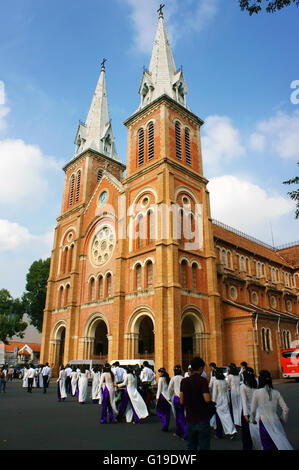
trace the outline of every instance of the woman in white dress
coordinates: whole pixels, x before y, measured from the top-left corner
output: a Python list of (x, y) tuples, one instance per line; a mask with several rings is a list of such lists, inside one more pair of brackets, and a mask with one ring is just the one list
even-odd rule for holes
[(241, 418), (242, 430), (242, 438), (243, 450), (261, 450), (261, 445), (258, 428), (257, 424), (253, 424), (250, 420), (251, 412), (251, 405), (254, 392), (257, 388), (257, 382), (253, 368), (247, 367), (242, 372), (242, 380), (243, 382), (240, 387), (241, 398), (242, 406), (242, 414)]
[(75, 366), (73, 366), (72, 371), (70, 375), (71, 379), (71, 395), (74, 397), (76, 394), (77, 388), (78, 374)]
[[(261, 370), (259, 377), (259, 389), (254, 392), (252, 402), (251, 409), (252, 423), (258, 423), (261, 442), (263, 450), (293, 450), (293, 448), (289, 442), (285, 433), (282, 423), (285, 423), (287, 419), (289, 410), (279, 391), (273, 389), (271, 374), (265, 370)], [(280, 418), (277, 412), (278, 408), (278, 404), (282, 410), (282, 415)]]
[(28, 373), (29, 367), (27, 363), (24, 367), (23, 373), (23, 377), (22, 386), (24, 388), (28, 388)]
[(107, 412), (109, 415), (110, 422), (115, 422), (115, 417), (117, 416), (118, 412), (116, 405), (115, 398), (115, 393), (114, 386), (116, 386), (115, 382), (115, 378), (111, 368), (110, 364), (106, 363), (103, 369), (98, 387), (98, 394), (102, 393), (102, 397), (99, 401), (102, 405), (102, 411), (101, 416), (100, 423), (107, 424), (107, 417), (108, 419)]
[(88, 378), (89, 372), (88, 368), (86, 371), (85, 367), (81, 367), (80, 371), (78, 374), (78, 402), (83, 405), (86, 401), (88, 388)]
[(216, 438), (223, 438), (223, 433), (229, 436), (232, 440), (237, 434), (237, 432), (232, 419), (229, 407), (228, 394), (228, 386), (222, 371), (220, 369), (216, 369), (214, 374), (215, 379), (213, 383), (212, 401), (216, 403), (216, 419), (211, 424), (216, 430)]
[(100, 367), (99, 366), (95, 366), (93, 370), (91, 371), (92, 383), (91, 396), (93, 403), (94, 403), (98, 404), (99, 402), (98, 387), (100, 379), (101, 373)]
[(240, 376), (238, 370), (234, 364), (229, 366), (227, 382), (229, 391), (230, 405), (231, 412), (233, 421), (236, 426), (241, 426), (241, 420), (242, 406), (241, 402), (240, 383)]
[(59, 372), (59, 376), (57, 380), (57, 389), (58, 401), (63, 401), (65, 400), (67, 396), (66, 389), (66, 380), (67, 374), (63, 365), (61, 365), (60, 368)]
[(187, 425), (184, 412), (184, 407), (180, 403), (180, 385), (183, 378), (181, 366), (177, 364), (174, 368), (174, 376), (170, 380), (168, 387), (168, 395), (170, 399), (172, 404), (172, 408), (176, 423), (176, 430), (173, 436), (175, 437), (179, 437), (183, 439), (187, 439)]
[(158, 386), (157, 390), (156, 399), (157, 403), (156, 408), (156, 413), (160, 419), (162, 426), (162, 431), (167, 432), (168, 430), (170, 419), (171, 404), (168, 393), (168, 387), (170, 380), (169, 376), (164, 367), (158, 370), (159, 376)]
[(145, 419), (148, 415), (147, 407), (143, 399), (139, 393), (137, 389), (137, 377), (135, 376), (131, 367), (127, 367), (127, 374), (124, 379), (123, 383), (117, 384), (118, 387), (125, 387), (125, 392), (124, 390), (118, 413), (117, 420), (119, 422), (125, 413), (126, 418), (126, 422), (133, 422), (133, 424), (139, 423), (141, 419)]

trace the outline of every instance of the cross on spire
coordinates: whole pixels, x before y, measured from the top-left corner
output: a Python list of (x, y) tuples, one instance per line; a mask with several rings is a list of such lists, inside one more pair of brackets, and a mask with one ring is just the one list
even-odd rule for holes
[(160, 4), (160, 6), (158, 10), (156, 11), (159, 12), (159, 18), (164, 18), (163, 15), (163, 9), (165, 6), (165, 4)]
[(101, 64), (101, 70), (105, 71), (105, 63), (107, 60), (108, 59), (104, 58)]

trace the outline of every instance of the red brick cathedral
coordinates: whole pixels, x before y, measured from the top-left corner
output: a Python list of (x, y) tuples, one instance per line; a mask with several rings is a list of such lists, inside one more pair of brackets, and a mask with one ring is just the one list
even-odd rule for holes
[(76, 150), (71, 160), (64, 166), (65, 178), (61, 214), (57, 219), (43, 324), (41, 362), (50, 362), (56, 371), (60, 363), (66, 364), (70, 359), (154, 359), (156, 368), (165, 367), (172, 374), (173, 365), (181, 363), (185, 368), (194, 355), (201, 355), (207, 363), (214, 361), (220, 366), (245, 361), (257, 371), (261, 368), (269, 369), (277, 378), (280, 373), (280, 349), (299, 341), (299, 244), (282, 249), (275, 249), (211, 219), (207, 180), (203, 175), (200, 131), (203, 121), (192, 112), (186, 103), (187, 87), (182, 69), (177, 70), (167, 36), (161, 10), (149, 68), (144, 69), (139, 89), (140, 106), (125, 122), (128, 131), (127, 168), (119, 159), (108, 109), (105, 76), (105, 61), (103, 61), (99, 79), (85, 124), (80, 122), (75, 139)]

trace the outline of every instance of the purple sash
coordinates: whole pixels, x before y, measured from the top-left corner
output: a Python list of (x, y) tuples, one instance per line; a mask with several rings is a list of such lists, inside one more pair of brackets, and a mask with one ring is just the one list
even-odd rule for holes
[(114, 422), (114, 416), (110, 401), (110, 396), (108, 388), (105, 386), (103, 393), (102, 406), (102, 410), (100, 423), (105, 424), (107, 423), (107, 411), (109, 412), (109, 416), (110, 422)]
[(136, 424), (140, 422), (140, 419), (136, 413), (133, 406), (128, 394), (127, 389), (125, 389), (119, 409), (117, 420), (121, 420), (126, 411), (126, 409), (129, 403), (130, 403), (132, 409), (133, 415), (133, 420)]
[(58, 401), (61, 401), (61, 395), (60, 388), (60, 384), (58, 381), (57, 386), (57, 391)]
[(173, 401), (174, 406), (176, 414), (176, 435), (181, 437), (185, 439), (187, 438), (187, 426), (185, 417), (184, 412), (184, 408), (180, 403), (180, 399), (178, 396), (174, 396)]
[(241, 428), (242, 436), (243, 450), (253, 450), (253, 445), (251, 437), (249, 424), (245, 419), (243, 414), (242, 412), (241, 420), (242, 430)]
[(259, 429), (261, 441), (263, 449), (264, 450), (278, 450), (276, 446), (265, 427), (262, 422), (263, 421), (259, 420)]
[(162, 424), (162, 431), (168, 431), (169, 421), (170, 423), (170, 414), (171, 406), (167, 400), (166, 400), (162, 394), (161, 393), (156, 406), (156, 413), (160, 419)]
[(220, 419), (216, 411), (216, 433), (215, 433), (217, 438), (222, 438), (223, 436), (223, 427)]

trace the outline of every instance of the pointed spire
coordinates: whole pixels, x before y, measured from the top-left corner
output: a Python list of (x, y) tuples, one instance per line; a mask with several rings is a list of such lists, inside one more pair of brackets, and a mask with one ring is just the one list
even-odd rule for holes
[(86, 124), (80, 123), (79, 125), (75, 141), (77, 148), (74, 155), (76, 156), (89, 148), (97, 151), (115, 160), (120, 161), (116, 151), (115, 142), (111, 121), (109, 117), (107, 93), (106, 90), (105, 67), (105, 63), (108, 59), (103, 59), (101, 66), (101, 70), (98, 82), (96, 88), (86, 120)]
[(186, 106), (185, 96), (188, 91), (183, 75), (182, 68), (177, 70), (168, 38), (164, 22), (163, 9), (165, 6), (161, 4), (158, 10), (159, 16), (158, 26), (155, 38), (149, 67), (148, 71), (144, 70), (139, 90), (139, 94), (141, 95), (141, 102), (139, 110), (160, 96), (166, 94), (177, 101), (184, 106)]

